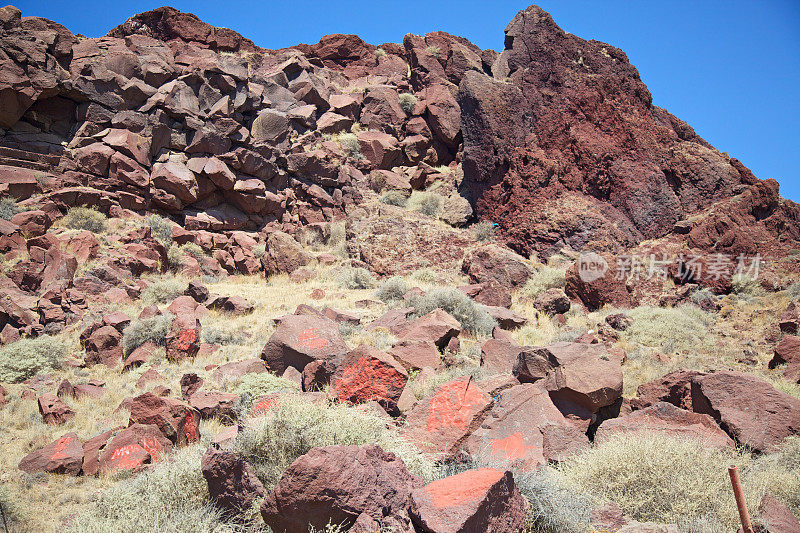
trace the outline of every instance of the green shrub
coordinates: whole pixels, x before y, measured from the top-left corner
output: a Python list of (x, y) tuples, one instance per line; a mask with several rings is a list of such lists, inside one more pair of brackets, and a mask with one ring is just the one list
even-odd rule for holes
[(377, 58), (387, 57), (387, 52), (382, 48), (378, 47), (375, 51), (375, 54)]
[(346, 268), (341, 271), (338, 278), (338, 283), (341, 288), (353, 290), (362, 289), (368, 289), (375, 286), (375, 279), (372, 273), (364, 268), (358, 267), (356, 268)]
[(135, 476), (118, 482), (99, 496), (88, 510), (77, 515), (68, 527), (68, 531), (84, 533), (107, 533), (129, 531), (160, 533), (166, 531), (205, 533), (220, 533), (235, 530), (220, 519), (218, 511), (210, 504), (207, 484), (201, 472), (200, 463), (204, 450), (198, 446), (194, 445), (176, 451), (151, 468)]
[(438, 217), (442, 210), (444, 201), (443, 197), (433, 192), (423, 192), (412, 196), (413, 209), (418, 212), (431, 217)]
[(266, 251), (266, 244), (264, 243), (260, 243), (255, 245), (252, 249), (252, 251), (254, 255), (257, 259), (260, 259), (265, 255)]
[(393, 276), (380, 283), (374, 295), (380, 300), (387, 303), (402, 300), (404, 295), (411, 289), (405, 279), (399, 276)]
[(145, 305), (160, 304), (167, 303), (184, 294), (187, 287), (186, 283), (178, 279), (172, 278), (167, 278), (154, 281), (147, 286), (141, 293), (141, 300)]
[(223, 330), (213, 327), (203, 327), (201, 331), (201, 341), (210, 344), (216, 344), (221, 346), (230, 345), (242, 345), (247, 343), (247, 337), (242, 331), (231, 331)]
[(462, 327), (469, 332), (489, 336), (497, 323), (485, 310), (481, 305), (475, 302), (460, 290), (452, 287), (434, 289), (423, 295), (418, 295), (412, 298), (409, 305), (415, 308), (415, 316), (422, 316), (438, 308), (447, 312), (459, 321)]
[(166, 313), (149, 318), (133, 320), (123, 331), (122, 343), (123, 351), (126, 356), (146, 342), (151, 341), (160, 346), (164, 346), (166, 337), (169, 332), (174, 314)]
[(437, 46), (428, 46), (426, 49), (427, 52), (437, 58), (437, 59), (440, 58), (441, 53), (441, 49)]
[(401, 93), (399, 96), (399, 104), (402, 109), (408, 114), (409, 114), (413, 111), (417, 104), (418, 100), (416, 96), (410, 93)]
[(565, 281), (566, 271), (559, 268), (544, 265), (531, 275), (522, 290), (523, 294), (531, 298), (535, 298), (547, 290), (553, 288), (565, 288)]
[(696, 350), (712, 341), (709, 329), (715, 323), (714, 316), (692, 305), (685, 305), (680, 307), (670, 308), (664, 308), (648, 306), (641, 306), (625, 311), (634, 320), (626, 331), (620, 334), (628, 341), (660, 349), (666, 354), (687, 350)]
[(386, 421), (378, 415), (341, 404), (326, 405), (314, 403), (298, 395), (285, 397), (261, 419), (248, 426), (237, 436), (236, 447), (248, 460), (267, 489), (271, 490), (285, 470), (296, 458), (316, 447), (336, 445), (360, 445), (374, 443), (398, 456), (406, 465), (411, 472), (421, 476), (425, 480), (430, 480), (436, 474), (433, 462), (401, 438), (396, 431), (387, 428)]
[(15, 215), (21, 211), (16, 202), (14, 198), (2, 198), (0, 201), (0, 218), (5, 220), (9, 220)]
[(364, 156), (361, 150), (360, 143), (356, 134), (352, 133), (341, 133), (338, 138), (339, 143), (345, 152), (346, 156), (354, 160), (363, 160)]
[(438, 283), (442, 281), (443, 275), (439, 272), (433, 269), (428, 267), (424, 267), (417, 270), (412, 273), (412, 278), (422, 283)]
[(18, 383), (39, 373), (52, 371), (60, 368), (62, 359), (65, 357), (67, 349), (63, 339), (58, 339), (48, 336), (43, 336), (36, 338), (24, 338), (0, 348), (0, 382)]
[(237, 395), (244, 397), (246, 396), (246, 402), (248, 409), (254, 400), (269, 393), (288, 390), (296, 390), (300, 387), (294, 382), (277, 376), (271, 373), (266, 373), (262, 372), (245, 374), (238, 382), (234, 390)]
[(172, 234), (172, 230), (174, 223), (168, 219), (156, 214), (152, 214), (147, 216), (145, 220), (147, 224), (151, 229), (151, 235), (163, 245), (168, 248), (172, 245), (173, 241)]
[(477, 240), (482, 242), (494, 240), (495, 236), (495, 231), (494, 226), (491, 222), (487, 221), (481, 221), (474, 225), (472, 229), (474, 233)]
[(392, 190), (383, 194), (380, 201), (385, 204), (400, 207), (406, 207), (408, 202), (408, 198), (402, 191), (396, 190)]
[(169, 266), (175, 271), (180, 270), (184, 263), (184, 258), (188, 255), (190, 255), (199, 261), (206, 257), (204, 250), (198, 245), (190, 242), (179, 246), (171, 246), (167, 252)]
[(61, 222), (63, 226), (71, 229), (82, 230), (87, 230), (96, 233), (101, 233), (105, 231), (107, 223), (107, 217), (102, 213), (93, 208), (85, 207), (74, 207), (69, 209), (66, 215), (62, 218)]

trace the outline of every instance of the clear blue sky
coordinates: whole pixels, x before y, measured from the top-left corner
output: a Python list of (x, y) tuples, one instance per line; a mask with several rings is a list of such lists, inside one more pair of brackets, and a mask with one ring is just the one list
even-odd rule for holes
[[(537, 3), (551, 13), (562, 29), (584, 38), (607, 42), (624, 50), (653, 94), (654, 102), (684, 120), (713, 145), (746, 163), (758, 177), (778, 179), (783, 196), (800, 202), (800, 16), (799, 0), (728, 1), (584, 0), (542, 0)], [(503, 49), (503, 30), (516, 12), (528, 6), (525, 1), (337, 0), (195, 1), (173, 0), (171, 6), (194, 13), (212, 25), (230, 27), (264, 48), (279, 48), (303, 42), (312, 43), (329, 33), (356, 33), (369, 43), (400, 42), (406, 33), (423, 34), (437, 29), (468, 38), (482, 48)], [(17, 0), (15, 4), (27, 15), (43, 16), (62, 23), (75, 33), (99, 37), (131, 15), (163, 5), (164, 1), (52, 0)]]

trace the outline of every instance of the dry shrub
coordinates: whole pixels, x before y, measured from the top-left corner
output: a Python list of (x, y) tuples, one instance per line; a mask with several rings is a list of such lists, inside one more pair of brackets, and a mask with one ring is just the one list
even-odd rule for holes
[(132, 320), (130, 324), (123, 330), (123, 334), (122, 341), (123, 351), (126, 356), (143, 344), (149, 341), (153, 342), (160, 346), (166, 345), (166, 337), (170, 329), (174, 315), (167, 313), (164, 314), (149, 318)]
[(61, 224), (65, 227), (78, 230), (87, 230), (96, 233), (102, 233), (106, 230), (107, 217), (95, 209), (87, 207), (74, 207), (69, 209), (67, 213), (61, 220)]
[(469, 332), (487, 336), (491, 334), (497, 323), (485, 310), (482, 306), (474, 301), (461, 291), (455, 288), (449, 287), (434, 289), (423, 295), (418, 295), (410, 299), (409, 305), (415, 308), (415, 316), (422, 316), (438, 308), (444, 310), (458, 320), (462, 327)]
[(354, 290), (363, 289), (369, 289), (375, 286), (375, 279), (372, 273), (366, 269), (361, 267), (355, 268), (346, 268), (341, 271), (337, 280), (339, 286), (344, 289)]
[(544, 265), (532, 274), (522, 289), (523, 294), (531, 298), (535, 298), (547, 290), (553, 288), (564, 288), (565, 282), (566, 271), (560, 268)]
[(666, 353), (688, 350), (696, 350), (709, 344), (713, 340), (709, 330), (715, 321), (714, 316), (692, 305), (687, 305), (673, 308), (665, 308), (649, 306), (641, 306), (625, 311), (634, 321), (622, 335), (628, 341), (647, 346), (659, 348)]
[(63, 340), (47, 336), (35, 338), (23, 338), (0, 349), (0, 382), (18, 383), (39, 373), (51, 371), (60, 368), (62, 360), (66, 354), (67, 349)]
[(381, 282), (374, 294), (377, 299), (388, 303), (402, 300), (404, 295), (411, 289), (405, 279), (399, 276), (393, 276)]
[(175, 278), (166, 278), (151, 282), (142, 292), (140, 299), (146, 305), (161, 304), (169, 302), (173, 300), (179, 296), (183, 295), (187, 287), (187, 283)]

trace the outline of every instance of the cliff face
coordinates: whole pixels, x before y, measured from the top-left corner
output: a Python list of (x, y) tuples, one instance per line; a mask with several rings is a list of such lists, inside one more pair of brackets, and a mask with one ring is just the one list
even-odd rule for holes
[[(518, 252), (548, 255), (564, 247), (614, 250), (670, 234), (677, 221), (696, 217), (699, 227), (686, 242), (691, 246), (721, 251), (753, 247), (736, 239), (754, 239), (779, 253), (799, 239), (797, 204), (780, 199), (776, 184), (761, 182), (739, 162), (714, 149), (682, 121), (652, 104), (651, 95), (622, 50), (564, 33), (542, 9), (533, 6), (519, 13), (507, 27), (504, 51), (481, 50), (467, 40), (441, 32), (406, 36), (402, 44), (369, 45), (354, 35), (329, 35), (316, 44), (266, 51), (232, 30), (214, 27), (191, 15), (165, 7), (134, 16), (102, 38), (76, 37), (59, 24), (35, 17), (24, 17), (13, 7), (0, 9), (0, 127), (0, 180), (4, 191), (33, 205), (62, 210), (74, 203), (168, 214), (190, 230), (271, 232), (334, 220), (360, 201), (362, 191), (405, 183), (416, 190), (444, 182), (436, 191), (463, 211), (456, 225), (473, 217), (498, 223), (501, 238)], [(710, 222), (701, 216), (720, 200), (726, 219)], [(751, 229), (741, 235), (733, 229), (743, 222)], [(740, 194), (754, 202), (730, 202)]]

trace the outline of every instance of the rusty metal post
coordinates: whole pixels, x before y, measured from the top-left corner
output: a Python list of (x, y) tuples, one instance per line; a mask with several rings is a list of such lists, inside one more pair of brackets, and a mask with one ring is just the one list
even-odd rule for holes
[(730, 466), (728, 469), (738, 510), (744, 533), (754, 533), (751, 521), (740, 480), (738, 470), (736, 466)]

